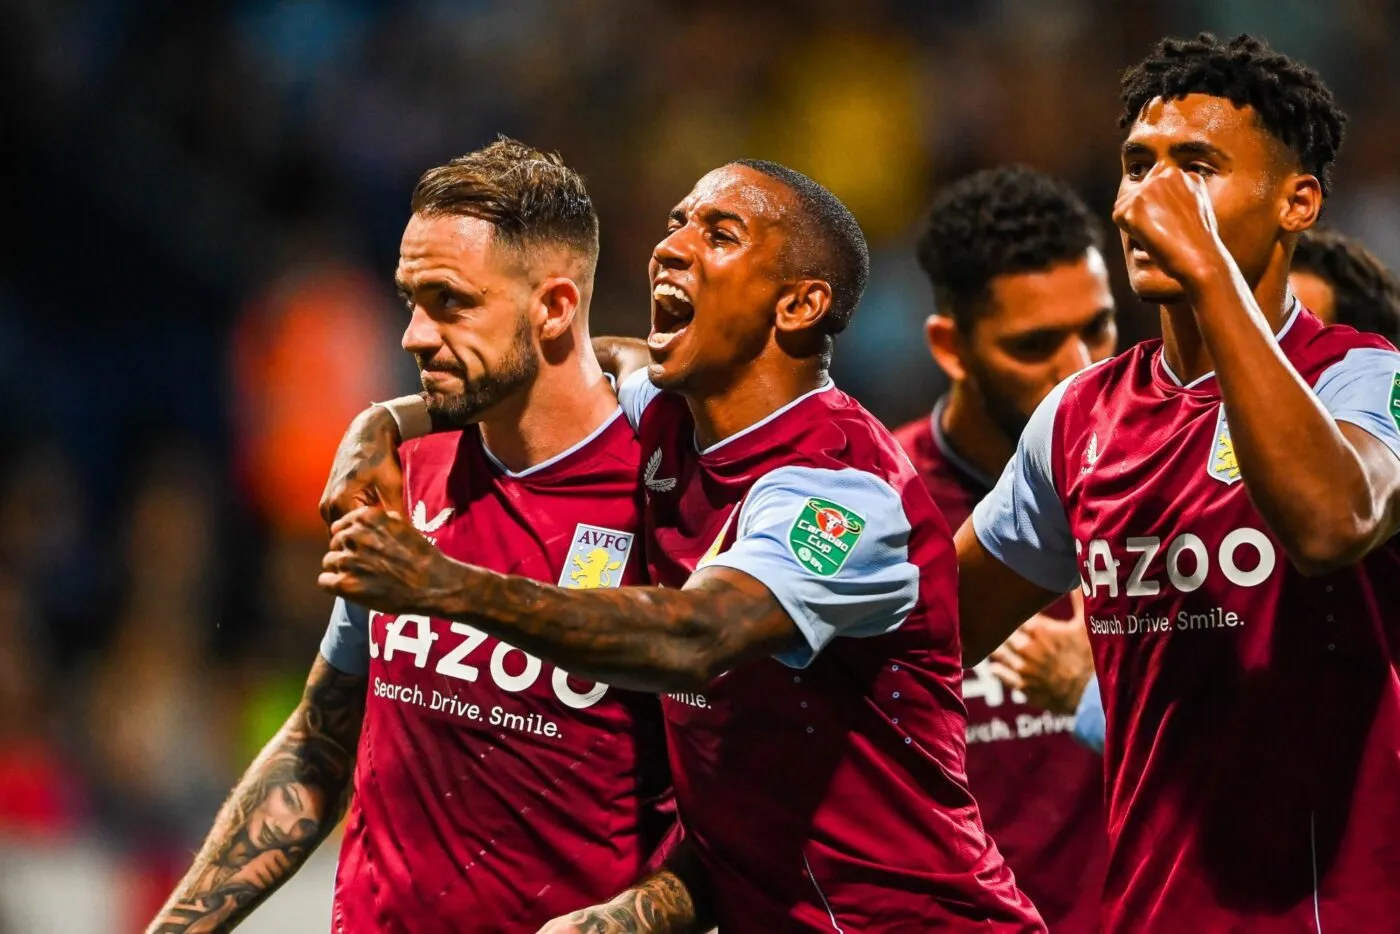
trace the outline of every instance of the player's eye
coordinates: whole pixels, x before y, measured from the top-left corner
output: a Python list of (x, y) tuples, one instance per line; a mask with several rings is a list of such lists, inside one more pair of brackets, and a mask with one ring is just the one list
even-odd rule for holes
[(1149, 170), (1149, 166), (1146, 162), (1138, 160), (1130, 161), (1125, 164), (1125, 173), (1130, 179), (1139, 180), (1146, 176)]
[(1109, 315), (1105, 314), (1096, 318), (1084, 329), (1083, 336), (1087, 341), (1096, 342), (1107, 336), (1113, 323), (1113, 318)]
[(738, 243), (737, 238), (733, 235), (721, 228), (712, 228), (710, 232), (710, 237), (714, 242), (721, 243)]
[(1186, 171), (1205, 176), (1210, 176), (1216, 174), (1214, 167), (1206, 163), (1196, 162), (1187, 166)]
[(1053, 353), (1057, 343), (1057, 336), (1050, 334), (1034, 334), (1016, 338), (1009, 342), (1008, 348), (1013, 355), (1028, 360), (1041, 359), (1049, 356)]

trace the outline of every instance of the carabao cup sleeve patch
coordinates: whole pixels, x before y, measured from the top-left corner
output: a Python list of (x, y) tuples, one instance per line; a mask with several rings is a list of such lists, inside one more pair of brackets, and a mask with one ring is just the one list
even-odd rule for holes
[(730, 567), (756, 578), (774, 594), (803, 636), (804, 645), (777, 658), (792, 667), (806, 667), (834, 637), (872, 637), (897, 629), (917, 603), (918, 570), (909, 560), (910, 525), (899, 496), (887, 482), (871, 473), (853, 468), (836, 470), (792, 466), (769, 472), (751, 488), (741, 509), (735, 543), (706, 565)]

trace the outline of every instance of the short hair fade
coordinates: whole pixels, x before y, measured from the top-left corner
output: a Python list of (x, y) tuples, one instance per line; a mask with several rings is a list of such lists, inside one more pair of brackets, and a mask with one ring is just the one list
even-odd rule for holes
[(978, 171), (951, 183), (936, 196), (917, 244), (917, 257), (933, 288), (937, 310), (963, 329), (969, 328), (985, 305), (992, 281), (999, 276), (1042, 271), (1080, 258), (1091, 248), (1102, 248), (1102, 228), (1078, 195), (1064, 182), (1020, 165)]
[(1316, 71), (1275, 51), (1266, 43), (1243, 33), (1225, 43), (1205, 31), (1193, 39), (1163, 38), (1144, 60), (1122, 74), (1121, 91), (1124, 107), (1119, 126), (1127, 127), (1137, 120), (1145, 105), (1155, 98), (1170, 100), (1197, 93), (1228, 99), (1238, 107), (1251, 106), (1264, 128), (1295, 155), (1303, 170), (1319, 179), (1324, 197), (1332, 191), (1331, 171), (1343, 139), (1346, 116)]
[(1350, 326), (1361, 332), (1379, 334), (1395, 344), (1400, 344), (1400, 283), (1378, 258), (1358, 242), (1332, 231), (1313, 229), (1298, 239), (1293, 256), (1292, 270), (1313, 274), (1331, 286), (1335, 296), (1336, 323)]
[(742, 159), (731, 163), (749, 168), (782, 183), (795, 195), (799, 208), (792, 248), (801, 273), (826, 280), (832, 291), (832, 304), (824, 320), (826, 334), (833, 337), (847, 327), (867, 283), (870, 264), (868, 246), (862, 230), (850, 210), (832, 192), (809, 177), (783, 165), (766, 160)]
[(565, 245), (597, 261), (599, 220), (581, 175), (564, 164), (559, 154), (540, 150), (501, 135), (494, 143), (426, 171), (415, 186), (411, 201), (412, 212), (426, 216), (461, 216), (477, 218), (492, 224), (501, 243), (515, 248), (546, 244)]

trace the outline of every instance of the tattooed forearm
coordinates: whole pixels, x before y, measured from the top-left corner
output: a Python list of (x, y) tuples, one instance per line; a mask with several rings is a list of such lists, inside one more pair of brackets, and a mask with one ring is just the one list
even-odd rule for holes
[(292, 875), (333, 828), (346, 806), (364, 707), (366, 679), (339, 672), (318, 655), (299, 706), (250, 767), (222, 809), (193, 866), (150, 927), (147, 934), (213, 934), (232, 930), (246, 915)]
[(551, 660), (573, 674), (636, 690), (664, 692), (699, 689), (736, 664), (794, 647), (803, 637), (772, 593), (754, 578), (723, 567), (702, 571), (682, 590), (646, 587), (566, 589), (459, 564), (442, 568), (444, 580), (427, 585), (426, 592), (440, 594), (439, 606), (424, 611), (469, 623), (535, 655)]
[(582, 934), (688, 934), (704, 930), (686, 884), (672, 871), (665, 869), (606, 904), (582, 910), (566, 919)]

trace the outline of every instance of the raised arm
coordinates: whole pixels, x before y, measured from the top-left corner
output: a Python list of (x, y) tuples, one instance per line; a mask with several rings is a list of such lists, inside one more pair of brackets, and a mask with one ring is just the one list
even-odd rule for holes
[[(1254, 504), (1285, 549), (1293, 565), (1306, 574), (1322, 574), (1355, 563), (1400, 530), (1400, 458), (1370, 431), (1335, 417), (1286, 360), (1231, 259), (1188, 286), (1199, 325), (1215, 364), (1240, 474)], [(1399, 358), (1372, 379), (1377, 406), (1388, 400), (1400, 366)]]
[(348, 802), (355, 753), (363, 718), (366, 678), (342, 673), (318, 656), (311, 670), (301, 702), (244, 775), (216, 819), (213, 828), (190, 869), (148, 929), (148, 934), (217, 934), (231, 930), (293, 874), (334, 827)]
[(551, 922), (542, 928), (538, 934), (699, 934), (712, 928), (715, 924), (703, 868), (686, 841), (682, 843), (660, 870), (606, 903), (586, 908)]
[[(1324, 398), (1307, 385), (1288, 362), (1238, 267), (1217, 234), (1214, 211), (1203, 179), (1172, 167), (1121, 197), (1114, 216), (1184, 287), (1215, 369), (1230, 427), (1235, 456), (1250, 497), (1298, 570), (1316, 575), (1353, 563), (1400, 531), (1400, 411), (1386, 411), (1393, 401), (1400, 358), (1383, 350), (1363, 351), (1351, 365), (1355, 371), (1344, 385), (1334, 384), (1335, 398)], [(1370, 395), (1368, 404), (1356, 405), (1359, 390)]]

